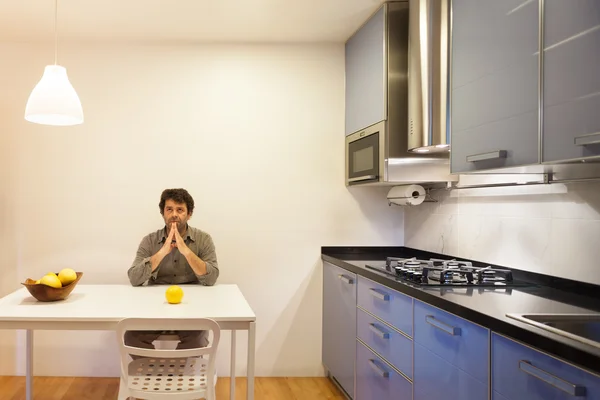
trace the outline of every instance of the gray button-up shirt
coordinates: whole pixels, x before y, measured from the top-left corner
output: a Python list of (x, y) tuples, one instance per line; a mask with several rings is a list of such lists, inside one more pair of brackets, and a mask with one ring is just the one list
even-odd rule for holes
[(208, 286), (214, 285), (219, 275), (218, 263), (214, 244), (209, 234), (188, 225), (184, 240), (190, 250), (206, 263), (207, 274), (203, 275), (197, 275), (177, 248), (173, 249), (161, 262), (155, 271), (151, 272), (151, 257), (159, 251), (167, 238), (167, 232), (166, 227), (155, 232), (149, 234), (143, 238), (140, 244), (134, 262), (127, 272), (132, 286), (140, 286), (147, 282), (148, 285), (157, 284), (174, 284), (197, 283)]

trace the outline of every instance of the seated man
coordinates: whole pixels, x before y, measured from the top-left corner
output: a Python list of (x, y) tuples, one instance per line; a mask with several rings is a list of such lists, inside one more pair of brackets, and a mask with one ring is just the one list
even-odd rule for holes
[[(214, 285), (219, 275), (215, 246), (210, 235), (187, 224), (192, 215), (194, 208), (194, 201), (190, 194), (184, 189), (167, 189), (162, 192), (159, 204), (160, 212), (166, 224), (163, 228), (147, 235), (142, 239), (132, 265), (128, 271), (129, 280), (133, 286), (163, 284), (167, 285), (193, 283), (210, 286)], [(154, 348), (153, 342), (164, 332), (160, 331), (151, 332), (145, 331), (128, 331), (125, 335), (125, 344), (133, 347), (146, 348)], [(208, 345), (208, 331), (181, 331), (176, 333), (179, 337), (178, 349), (204, 347)]]

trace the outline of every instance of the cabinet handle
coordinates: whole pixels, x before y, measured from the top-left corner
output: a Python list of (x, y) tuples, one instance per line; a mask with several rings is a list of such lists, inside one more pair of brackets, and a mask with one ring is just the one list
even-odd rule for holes
[(372, 295), (377, 298), (384, 301), (389, 301), (389, 295), (377, 289), (371, 288), (369, 290), (371, 294)]
[(524, 372), (561, 390), (575, 397), (586, 397), (586, 387), (574, 384), (564, 380), (543, 370), (533, 366), (531, 362), (522, 359), (519, 363), (519, 369)]
[(505, 150), (500, 150), (491, 152), (472, 155), (467, 156), (466, 158), (467, 162), (475, 162), (488, 160), (492, 160), (504, 158), (507, 158), (507, 151)]
[(582, 146), (594, 144), (600, 144), (600, 132), (596, 133), (590, 134), (575, 137), (574, 141), (576, 146)]
[(374, 323), (370, 323), (369, 325), (369, 329), (381, 338), (384, 339), (389, 339), (389, 333), (384, 331), (376, 326)]
[(366, 176), (362, 176), (348, 179), (348, 182), (354, 182), (367, 180), (376, 179), (377, 177), (377, 175), (364, 175)]
[(339, 277), (339, 279), (348, 284), (353, 284), (354, 282), (355, 281), (351, 278), (346, 276), (346, 275), (341, 274), (337, 276)]
[(376, 364), (376, 361), (373, 359), (369, 359), (369, 363), (370, 367), (382, 377), (384, 378), (388, 378), (389, 376), (389, 372), (384, 369)]
[(427, 317), (426, 315), (426, 322), (431, 325), (438, 329), (439, 329), (453, 336), (461, 336), (461, 328), (458, 327), (454, 327), (443, 323), (435, 319), (432, 315), (428, 315)]

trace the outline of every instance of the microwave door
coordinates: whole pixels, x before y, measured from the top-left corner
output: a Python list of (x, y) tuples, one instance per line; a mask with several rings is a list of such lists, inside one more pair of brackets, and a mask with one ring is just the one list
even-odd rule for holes
[(363, 183), (370, 181), (378, 181), (380, 176), (379, 165), (379, 132), (367, 136), (356, 140), (348, 144), (348, 183), (352, 184)]

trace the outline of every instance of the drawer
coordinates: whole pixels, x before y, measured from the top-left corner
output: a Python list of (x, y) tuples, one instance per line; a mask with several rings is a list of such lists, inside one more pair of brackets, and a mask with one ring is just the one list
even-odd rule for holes
[(508, 400), (507, 398), (503, 396), (496, 392), (493, 392), (492, 395), (492, 400)]
[(411, 337), (413, 333), (412, 325), (413, 323), (413, 299), (409, 296), (400, 293), (394, 290), (365, 278), (358, 275), (357, 300), (357, 305), (398, 329)]
[(414, 341), (420, 344), (451, 364), (459, 368), (484, 383), (488, 383), (489, 359), (489, 330), (461, 318), (419, 301), (415, 301), (414, 321), (415, 327)]
[(452, 365), (419, 344), (415, 343), (415, 354), (414, 377), (413, 383), (414, 387), (414, 400), (488, 400), (488, 386), (474, 378), (460, 369)]
[(492, 380), (493, 390), (510, 400), (558, 400), (575, 399), (600, 400), (600, 377), (541, 352), (516, 342), (503, 336), (492, 334)]
[(412, 400), (412, 383), (405, 378), (359, 341), (357, 339), (356, 344), (356, 383), (355, 400)]
[(357, 336), (372, 349), (410, 379), (412, 379), (412, 364), (413, 360), (412, 353), (412, 340), (365, 312), (359, 309), (357, 311)]

